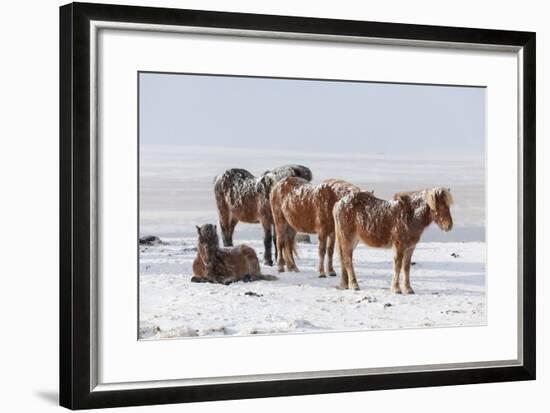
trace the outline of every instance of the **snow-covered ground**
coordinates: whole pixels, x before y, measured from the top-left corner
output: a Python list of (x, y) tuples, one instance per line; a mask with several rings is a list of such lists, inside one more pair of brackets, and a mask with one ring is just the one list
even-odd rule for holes
[[(278, 281), (241, 282), (228, 285), (189, 282), (192, 275), (191, 264), (196, 254), (192, 238), (167, 238), (164, 245), (141, 247), (140, 270), (140, 338), (148, 339), (200, 336), (290, 333), (336, 330), (384, 329), (483, 325), (486, 319), (485, 270), (485, 244), (480, 242), (420, 243), (415, 251), (411, 273), (411, 282), (416, 295), (396, 295), (389, 292), (392, 269), (392, 250), (376, 249), (358, 246), (353, 258), (361, 291), (338, 290), (340, 276), (320, 279), (316, 270), (318, 262), (316, 243), (298, 245), (300, 273), (281, 273)], [(255, 248), (261, 261), (263, 246), (259, 239), (243, 241)], [(276, 275), (276, 268), (262, 266), (263, 273)], [(336, 257), (336, 268), (339, 273), (340, 266)]]

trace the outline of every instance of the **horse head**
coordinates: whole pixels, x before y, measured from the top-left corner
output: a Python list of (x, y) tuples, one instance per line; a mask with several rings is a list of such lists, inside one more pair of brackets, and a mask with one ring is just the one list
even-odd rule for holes
[(453, 222), (451, 214), (450, 207), (453, 203), (453, 199), (449, 189), (439, 187), (425, 190), (423, 194), (423, 198), (429, 207), (433, 221), (444, 231), (446, 232), (451, 230), (453, 226)]
[(207, 270), (211, 268), (213, 264), (213, 260), (215, 255), (216, 250), (219, 248), (219, 241), (217, 233), (217, 226), (212, 224), (206, 224), (201, 227), (196, 226), (198, 234), (198, 250)]

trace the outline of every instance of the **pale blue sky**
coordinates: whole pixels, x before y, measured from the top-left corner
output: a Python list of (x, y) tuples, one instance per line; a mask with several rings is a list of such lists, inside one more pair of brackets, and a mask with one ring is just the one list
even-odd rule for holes
[(484, 159), (485, 113), (485, 88), (302, 80), (146, 73), (140, 73), (140, 143), (152, 144), (248, 147), (298, 151), (387, 154), (435, 154), (478, 155)]

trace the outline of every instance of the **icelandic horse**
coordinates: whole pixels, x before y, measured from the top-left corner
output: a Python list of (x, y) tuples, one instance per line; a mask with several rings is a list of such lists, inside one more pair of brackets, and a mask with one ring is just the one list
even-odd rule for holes
[(204, 282), (219, 283), (227, 285), (234, 282), (241, 281), (276, 280), (277, 278), (273, 276), (261, 274), (260, 264), (258, 258), (254, 249), (246, 245), (241, 245), (233, 247), (219, 247), (219, 242), (216, 225), (206, 224), (201, 227), (196, 226), (198, 234), (198, 242), (197, 255), (193, 263), (193, 271), (194, 275), (191, 279), (192, 282)]
[(410, 284), (410, 271), (412, 254), (424, 230), (434, 221), (445, 232), (452, 230), (453, 223), (450, 208), (453, 202), (449, 189), (437, 187), (420, 191), (396, 193), (391, 201), (380, 199), (367, 192), (357, 192), (349, 194), (336, 203), (333, 210), (335, 229), (342, 270), (341, 289), (359, 289), (353, 265), (353, 251), (360, 240), (368, 246), (382, 248), (393, 248), (393, 276), (391, 286), (391, 291), (398, 294), (402, 293), (400, 286), (400, 274), (402, 267), (404, 271), (403, 284), (403, 293), (408, 294), (414, 294)]
[(284, 272), (286, 261), (287, 271), (299, 272), (294, 257), (296, 232), (300, 232), (318, 235), (319, 243), (319, 277), (326, 277), (324, 262), (327, 254), (329, 276), (337, 276), (333, 266), (333, 258), (335, 242), (335, 230), (332, 210), (335, 203), (344, 196), (352, 192), (359, 192), (360, 188), (343, 180), (335, 179), (324, 180), (320, 185), (315, 185), (301, 178), (289, 177), (278, 182), (273, 188), (271, 194), (271, 207), (273, 214), (277, 242), (276, 246), (278, 254), (278, 272)]

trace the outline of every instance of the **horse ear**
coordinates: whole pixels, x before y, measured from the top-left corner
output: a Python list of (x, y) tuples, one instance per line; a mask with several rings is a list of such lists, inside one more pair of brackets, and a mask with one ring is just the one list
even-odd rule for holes
[(195, 226), (196, 228), (198, 233), (200, 233), (200, 228), (201, 230), (200, 226), (196, 225)]

